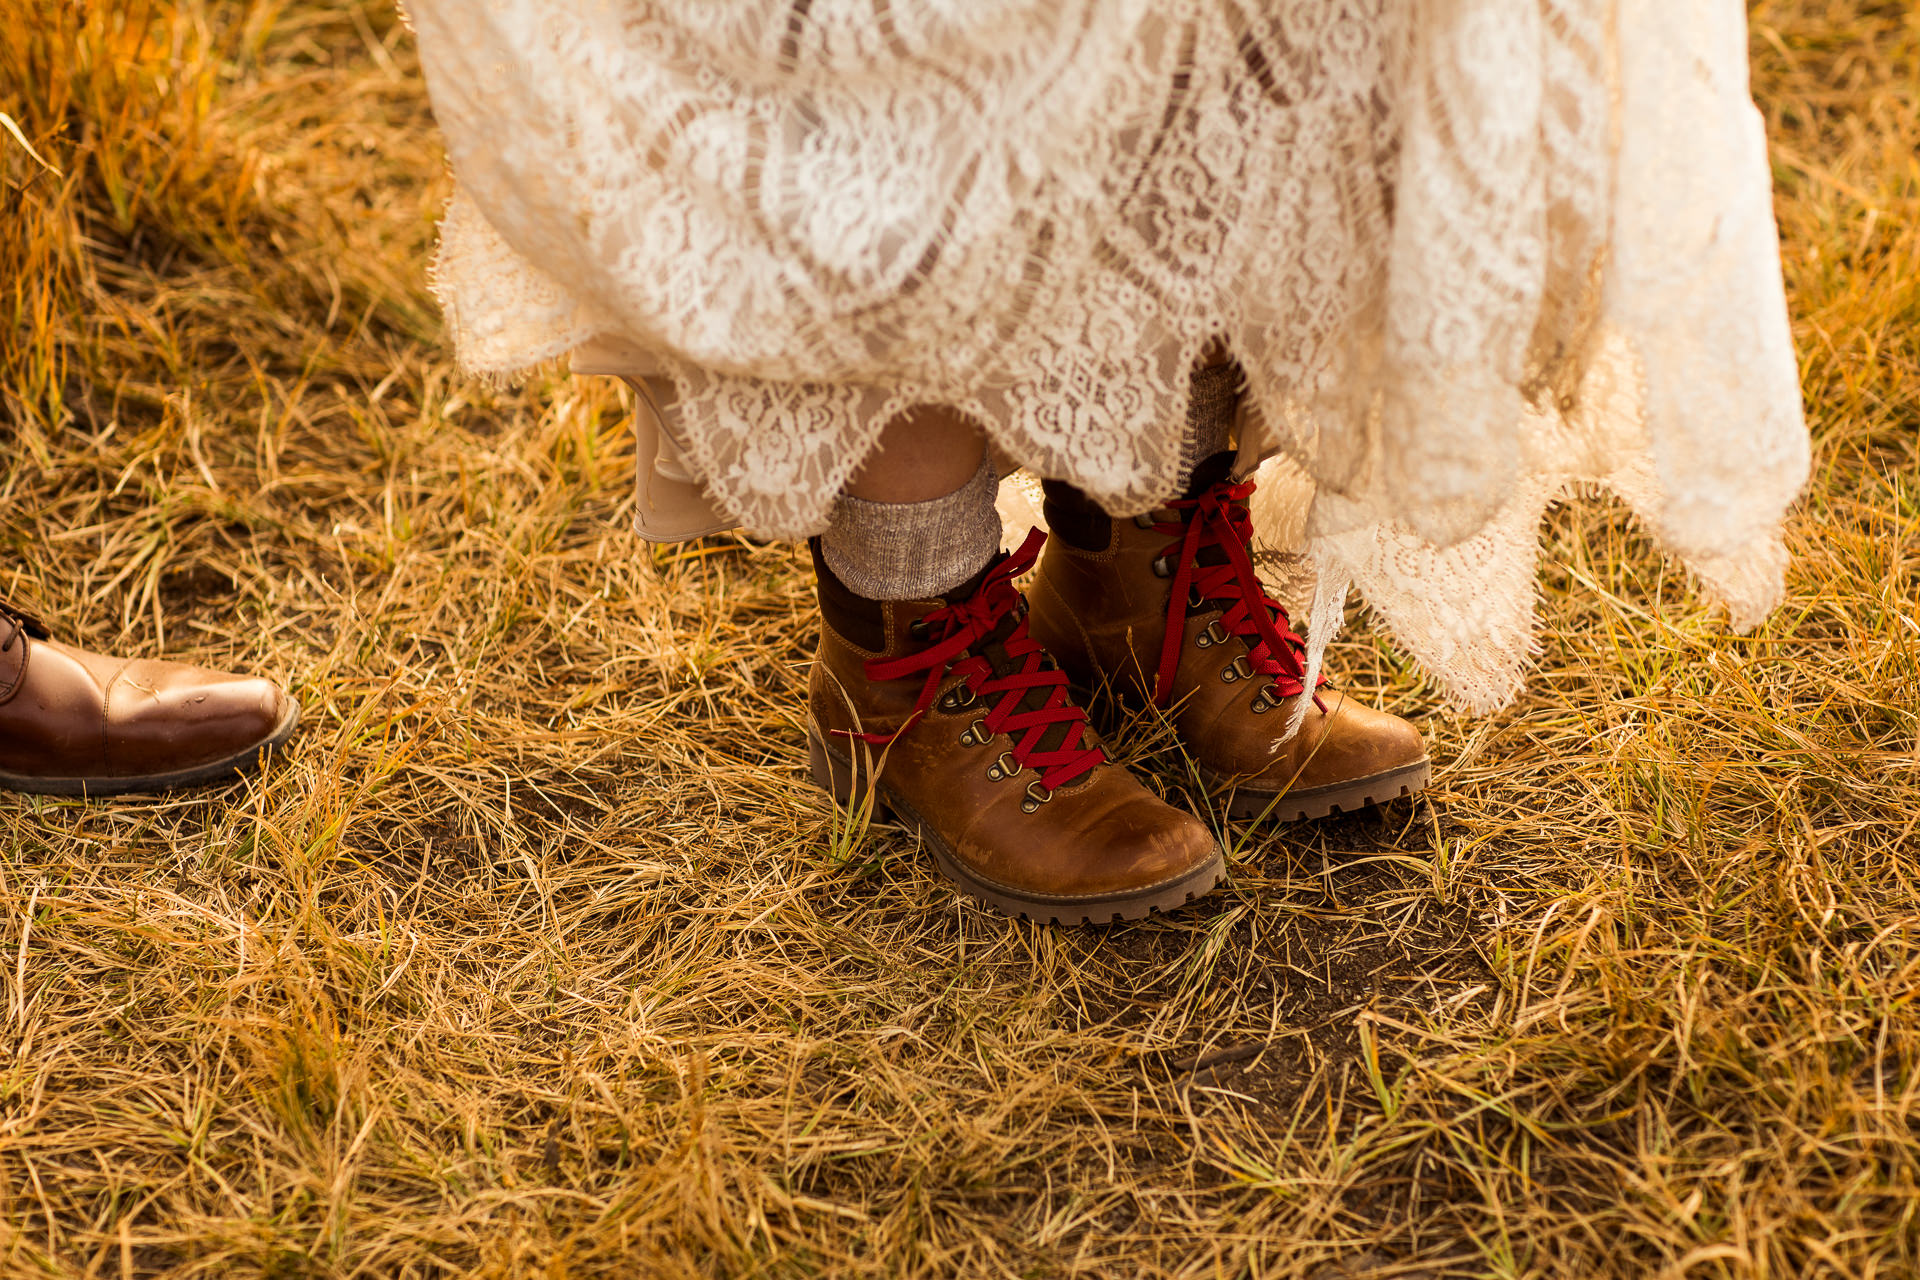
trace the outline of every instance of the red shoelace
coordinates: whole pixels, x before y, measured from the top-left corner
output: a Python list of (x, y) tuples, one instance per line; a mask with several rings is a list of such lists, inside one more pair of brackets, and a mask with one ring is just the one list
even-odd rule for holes
[[(1020, 549), (994, 567), (972, 594), (923, 616), (915, 626), (931, 641), (926, 647), (900, 657), (872, 659), (864, 664), (868, 678), (877, 682), (905, 679), (925, 672), (924, 683), (911, 715), (895, 734), (839, 732), (875, 745), (886, 745), (912, 725), (930, 708), (940, 684), (951, 674), (961, 675), (974, 698), (991, 704), (980, 717), (989, 736), (1004, 733), (1015, 738), (1010, 754), (1017, 766), (1037, 770), (1039, 787), (1048, 794), (1073, 781), (1107, 760), (1102, 747), (1080, 745), (1086, 729), (1086, 713), (1071, 701), (1065, 674), (1047, 661), (1044, 648), (1030, 637), (1023, 611), (1000, 644), (1013, 668), (996, 672), (993, 663), (974, 649), (1024, 603), (1014, 580), (1033, 566), (1047, 535), (1035, 528)], [(1062, 726), (1056, 747), (1043, 750), (1042, 742), (1056, 726)], [(1035, 690), (1049, 690), (1039, 706), (1025, 706)]]
[[(1151, 526), (1175, 539), (1160, 557), (1171, 567), (1172, 591), (1154, 694), (1155, 705), (1165, 708), (1171, 700), (1188, 614), (1199, 601), (1229, 601), (1220, 623), (1225, 632), (1248, 641), (1251, 674), (1270, 678), (1269, 703), (1295, 696), (1305, 691), (1305, 640), (1291, 630), (1286, 609), (1268, 597), (1254, 567), (1250, 551), (1251, 518), (1244, 504), (1255, 488), (1253, 481), (1216, 484), (1196, 497), (1167, 504), (1181, 518)], [(1201, 563), (1202, 553), (1216, 548), (1224, 553), (1224, 563)], [(1324, 711), (1316, 691), (1315, 702)]]

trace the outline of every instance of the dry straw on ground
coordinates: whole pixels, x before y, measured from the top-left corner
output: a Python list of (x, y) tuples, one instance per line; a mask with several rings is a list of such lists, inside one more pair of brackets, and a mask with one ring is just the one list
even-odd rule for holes
[(1177, 917), (1103, 931), (1012, 924), (961, 903), (896, 831), (848, 831), (802, 779), (798, 696), (812, 629), (806, 572), (791, 550), (724, 540), (651, 552), (625, 533), (629, 454), (619, 393), (593, 379), (495, 393), (454, 378), (423, 279), (444, 170), (405, 32), (381, 3), (0, 0), (0, 592), (33, 599), (71, 639), (273, 673), (299, 692), (309, 723), (265, 777), (203, 795), (96, 803), (0, 798), (0, 1272), (8, 1276), (1182, 1275), (1903, 1276), (1919, 1275), (1920, 593), (1920, 22), (1905, 4), (1771, 0), (1753, 9), (1755, 81), (1773, 137), (1785, 255), (1818, 454), (1786, 606), (1754, 636), (1728, 636), (1613, 509), (1577, 504), (1548, 530), (1542, 664), (1523, 703), (1486, 721), (1444, 715), (1386, 645), (1355, 631), (1337, 654), (1354, 687), (1425, 720), (1441, 769), (1428, 797), (1370, 818), (1275, 832), (1238, 830), (1231, 889)]

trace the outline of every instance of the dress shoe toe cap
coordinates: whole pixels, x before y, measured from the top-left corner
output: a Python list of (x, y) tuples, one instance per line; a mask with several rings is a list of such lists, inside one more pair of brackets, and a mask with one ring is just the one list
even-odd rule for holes
[(109, 702), (108, 733), (116, 764), (130, 771), (187, 769), (239, 755), (263, 745), (284, 723), (292, 706), (289, 697), (275, 684), (265, 678), (231, 675), (164, 662), (135, 662), (117, 682)]

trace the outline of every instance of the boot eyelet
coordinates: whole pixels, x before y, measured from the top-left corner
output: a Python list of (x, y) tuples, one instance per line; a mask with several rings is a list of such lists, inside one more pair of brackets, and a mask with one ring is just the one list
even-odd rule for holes
[(1037, 778), (1027, 785), (1021, 811), (1029, 814), (1033, 813), (1042, 805), (1051, 800), (1053, 792), (1043, 787)]
[(1189, 610), (1196, 610), (1204, 608), (1207, 602), (1197, 588), (1189, 587), (1188, 606)]
[(971, 706), (977, 699), (977, 695), (970, 685), (963, 684), (950, 691), (942, 697), (938, 707), (944, 712), (956, 712)]
[(1166, 556), (1162, 555), (1154, 558), (1151, 562), (1151, 568), (1154, 575), (1158, 578), (1166, 579), (1171, 577), (1173, 572), (1172, 567)]
[(1244, 654), (1234, 658), (1232, 662), (1220, 672), (1220, 677), (1223, 682), (1229, 683), (1252, 678), (1254, 673), (1247, 658)]
[(961, 735), (959, 741), (963, 747), (969, 747), (985, 745), (993, 736), (983, 718), (973, 722)]
[(1152, 517), (1151, 513), (1145, 513), (1133, 517), (1133, 522), (1137, 528), (1144, 530), (1151, 530), (1156, 523)]
[(1261, 714), (1279, 708), (1290, 695), (1283, 690), (1277, 682), (1269, 682), (1256, 695), (1250, 707), (1255, 714)]
[(997, 781), (1013, 777), (1020, 772), (1021, 767), (1010, 751), (1003, 751), (988, 768), (987, 775), (990, 780)]
[(926, 640), (930, 634), (926, 619), (922, 618), (911, 621), (907, 628), (908, 635), (912, 638), (918, 640)]
[(1205, 629), (1196, 639), (1196, 646), (1200, 648), (1209, 648), (1227, 641), (1228, 635), (1217, 618), (1208, 623)]

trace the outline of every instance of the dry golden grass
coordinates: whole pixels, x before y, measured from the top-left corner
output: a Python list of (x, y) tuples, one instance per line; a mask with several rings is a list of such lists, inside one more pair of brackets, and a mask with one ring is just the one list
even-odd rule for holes
[[(1898, 1277), (1920, 1275), (1920, 480), (1920, 22), (1903, 2), (1764, 0), (1753, 9), (1755, 80), (1774, 137), (1781, 227), (1818, 457), (1786, 606), (1755, 636), (1727, 636), (1611, 509), (1570, 508), (1550, 529), (1542, 666), (1525, 701), (1492, 720), (1427, 716), (1441, 773), (1423, 802), (1317, 828), (1243, 832), (1231, 890), (1177, 917), (1112, 931), (1034, 929), (965, 906), (892, 830), (847, 831), (802, 779), (798, 697), (812, 629), (808, 579), (791, 550), (722, 540), (652, 552), (625, 533), (629, 454), (616, 390), (555, 377), (503, 394), (456, 381), (422, 282), (444, 175), (408, 39), (384, 4), (0, 1), (0, 187), (0, 592), (30, 597), (74, 640), (273, 673), (298, 691), (309, 723), (264, 777), (208, 794), (96, 803), (0, 798), (0, 1271), (9, 1276), (1109, 1275)], [(1360, 631), (1339, 658), (1362, 691), (1424, 713), (1432, 698)]]

